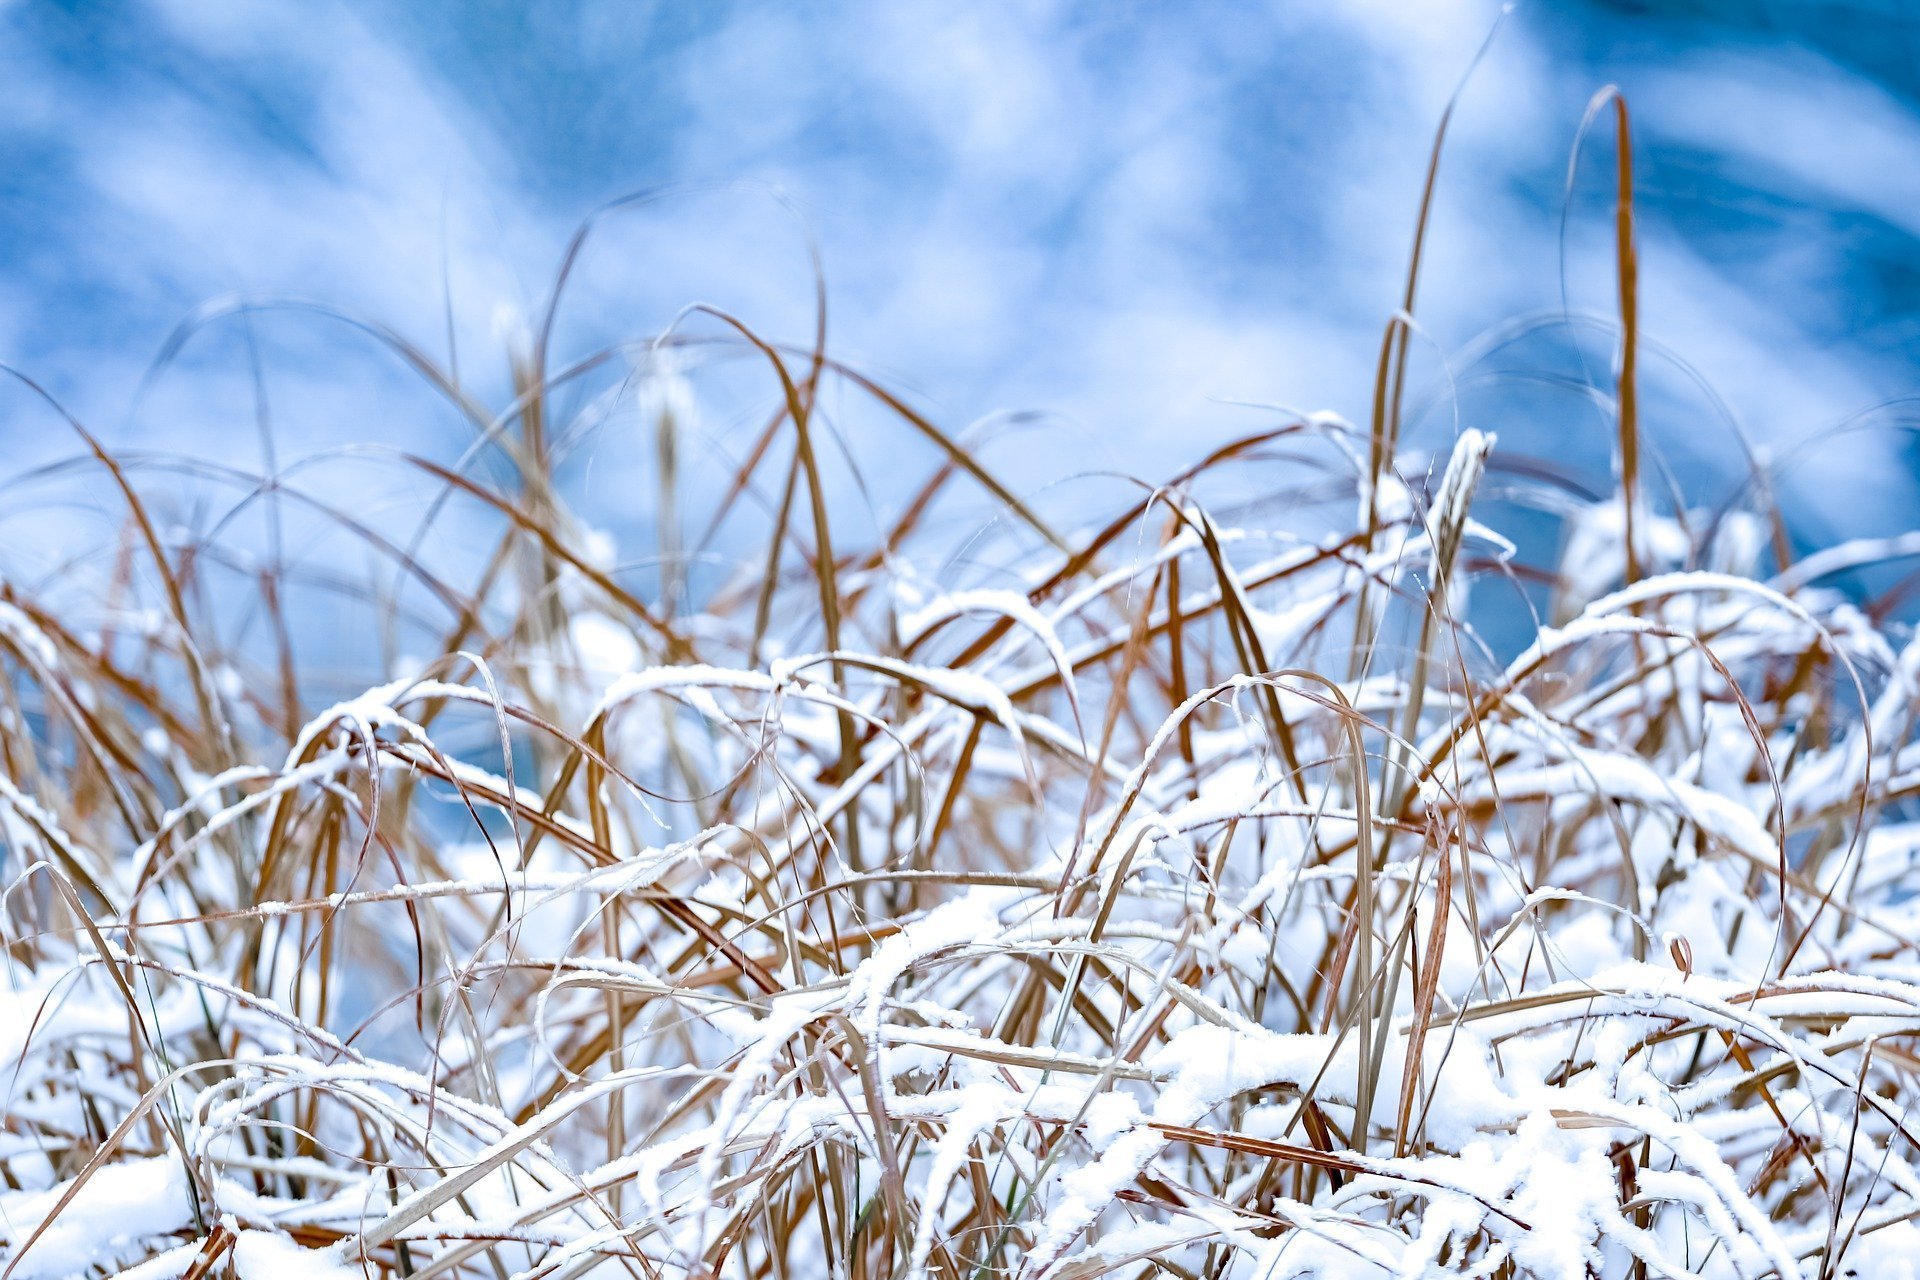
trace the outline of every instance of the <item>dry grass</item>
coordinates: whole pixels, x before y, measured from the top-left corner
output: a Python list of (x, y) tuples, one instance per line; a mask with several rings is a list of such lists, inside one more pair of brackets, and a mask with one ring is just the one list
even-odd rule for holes
[[(543, 1277), (1058, 1277), (1891, 1275), (1920, 1249), (1913, 1100), (1920, 1095), (1920, 828), (1902, 820), (1920, 789), (1913, 734), (1920, 662), (1806, 570), (1758, 560), (1773, 512), (1658, 513), (1638, 491), (1630, 164), (1620, 163), (1620, 491), (1580, 516), (1575, 563), (1528, 568), (1470, 515), (1483, 488), (1537, 484), (1474, 431), (1431, 460), (1400, 446), (1408, 322), (1388, 328), (1371, 430), (1326, 417), (1274, 423), (1089, 526), (1060, 523), (898, 397), (812, 347), (787, 349), (714, 312), (665, 337), (554, 370), (544, 334), (516, 361), (516, 400), (490, 413), (422, 353), (386, 339), (473, 424), (480, 444), (460, 462), (391, 461), (494, 532), (489, 546), (390, 535), (349, 509), (317, 517), (377, 562), (358, 599), (421, 654), (396, 681), (316, 713), (291, 564), (164, 533), (131, 466), (84, 438), (124, 506), (119, 565), (82, 626), (55, 593), (0, 586), (0, 804), (8, 862), (1, 1235), (5, 1275)], [(619, 567), (566, 505), (560, 389), (628, 359), (651, 413), (658, 565)], [(692, 485), (673, 349), (745, 356), (766, 374), (770, 409), (720, 494)], [(939, 461), (922, 486), (881, 462), (862, 468), (892, 519), (863, 539), (821, 407), (829, 391), (878, 408)], [(1475, 635), (1471, 599), (1527, 587), (1562, 623), (1504, 662)], [(324, 507), (323, 494), (276, 476), (240, 501)], [(235, 580), (252, 594), (243, 636), (230, 604)]]

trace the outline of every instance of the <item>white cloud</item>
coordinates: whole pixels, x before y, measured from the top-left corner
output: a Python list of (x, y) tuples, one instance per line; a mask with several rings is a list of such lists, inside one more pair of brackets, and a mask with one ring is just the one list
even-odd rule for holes
[[(800, 13), (760, 6), (703, 10), (705, 31), (613, 70), (580, 56), (577, 74), (636, 76), (658, 110), (632, 127), (650, 177), (730, 180), (608, 221), (580, 266), (562, 332), (571, 347), (656, 330), (689, 300), (712, 299), (778, 335), (804, 337), (811, 311), (803, 235), (767, 190), (782, 191), (824, 246), (838, 349), (905, 377), (955, 424), (1007, 406), (1058, 409), (1138, 474), (1161, 473), (1249, 421), (1211, 397), (1365, 411), (1377, 331), (1398, 297), (1431, 130), (1496, 13), (1489, 3), (1150, 6), (1118, 11), (1043, 0), (987, 7), (850, 0)], [(465, 372), (498, 381), (491, 319), (501, 306), (536, 307), (576, 215), (629, 180), (624, 166), (567, 200), (536, 179), (566, 132), (529, 144), (480, 108), (476, 73), (367, 9), (333, 2), (287, 11), (240, 0), (156, 0), (150, 11), (166, 75), (124, 59), (96, 68), (53, 54), (19, 56), (0, 98), (13, 131), (65, 162), (46, 171), (72, 226), (34, 229), (39, 274), (0, 280), (15, 307), (11, 326), (88, 410), (111, 418), (166, 324), (195, 300), (237, 289), (299, 292), (391, 324), (433, 352), (444, 350), (441, 263), (446, 260)], [(1513, 21), (1465, 92), (1442, 176), (1420, 316), (1448, 350), (1515, 312), (1556, 305), (1557, 184), (1587, 85)], [(1641, 113), (1691, 145), (1770, 160), (1813, 188), (1908, 227), (1916, 126), (1898, 105), (1821, 70), (1783, 79), (1758, 55), (1652, 78)], [(1794, 327), (1743, 302), (1743, 287), (1648, 218), (1644, 228), (1650, 324), (1733, 392), (1763, 431), (1781, 431), (1839, 397), (1871, 398), (1889, 372), (1834, 352), (1778, 358)], [(310, 444), (445, 428), (444, 417), (383, 412), (388, 365), (371, 355), (343, 367), (341, 341), (288, 339), (305, 358), (276, 367), (276, 381)], [(235, 364), (184, 366), (153, 430), (184, 447), (233, 429)], [(1575, 303), (1605, 311), (1612, 303), (1604, 238), (1576, 222)], [(95, 329), (69, 311), (70, 280), (91, 281), (116, 323)], [(1821, 142), (1843, 117), (1871, 130), (1843, 155)], [(594, 7), (598, 31), (632, 9)]]

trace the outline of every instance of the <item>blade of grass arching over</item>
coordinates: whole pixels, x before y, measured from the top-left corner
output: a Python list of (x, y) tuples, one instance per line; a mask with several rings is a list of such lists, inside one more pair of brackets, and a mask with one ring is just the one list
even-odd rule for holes
[(1008, 512), (1016, 517), (1062, 554), (1073, 555), (1072, 547), (1010, 490), (979, 463), (969, 451), (883, 385), (854, 369), (834, 363), (830, 366), (853, 385), (868, 393), (939, 447), (951, 462), (972, 477)]
[(81, 440), (93, 457), (107, 470), (126, 505), (155, 572), (161, 582), (165, 601), (172, 618), (197, 701), (203, 732), (227, 749), (222, 753), (232, 759), (232, 745), (227, 723), (193, 638), (194, 629), (189, 618), (181, 586), (173, 570), (171, 561), (145, 506), (119, 462), (82, 423), (38, 383), (10, 365), (0, 364), (0, 372), (20, 383), (58, 415)]
[[(740, 334), (765, 357), (778, 378), (787, 407), (787, 418), (794, 428), (797, 458), (806, 483), (814, 535), (814, 566), (826, 648), (831, 654), (841, 652), (841, 603), (827, 502), (811, 433), (812, 405), (801, 385), (796, 385), (779, 352), (736, 318), (720, 310), (702, 305), (694, 310), (713, 316)], [(840, 742), (839, 777), (851, 777), (859, 767), (860, 749), (854, 718), (842, 710), (837, 716)], [(855, 872), (867, 869), (861, 854), (862, 839), (857, 813), (852, 813), (843, 829), (846, 854)], [(810, 391), (822, 357), (816, 352), (805, 388)], [(835, 665), (836, 683), (843, 679), (840, 669)], [(824, 302), (820, 322), (824, 338)]]
[(686, 643), (665, 620), (657, 616), (654, 610), (613, 581), (605, 572), (587, 562), (579, 553), (567, 547), (553, 530), (522, 510), (510, 500), (426, 458), (410, 455), (404, 459), (408, 464), (436, 477), (498, 511), (523, 531), (532, 534), (549, 553), (589, 580), (659, 635), (670, 653), (685, 652)]

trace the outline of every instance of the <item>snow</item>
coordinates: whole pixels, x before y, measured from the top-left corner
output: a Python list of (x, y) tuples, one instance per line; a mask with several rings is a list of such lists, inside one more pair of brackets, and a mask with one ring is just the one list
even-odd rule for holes
[(132, 1261), (145, 1255), (140, 1247), (148, 1240), (182, 1229), (191, 1222), (193, 1209), (185, 1173), (178, 1157), (160, 1157), (103, 1164), (83, 1180), (80, 1174), (40, 1191), (0, 1194), (0, 1236), (4, 1236), (11, 1274), (24, 1280), (49, 1280), (81, 1273), (91, 1266)]
[(237, 1233), (232, 1246), (232, 1256), (238, 1280), (366, 1280), (369, 1270), (343, 1263), (336, 1249), (316, 1250), (303, 1247), (286, 1236), (258, 1230), (244, 1230)]

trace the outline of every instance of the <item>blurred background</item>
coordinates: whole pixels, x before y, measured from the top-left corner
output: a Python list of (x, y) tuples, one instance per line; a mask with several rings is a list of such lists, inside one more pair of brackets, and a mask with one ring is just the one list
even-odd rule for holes
[[(1910, 528), (1920, 485), (1914, 395), (1920, 387), (1920, 16), (1896, 0), (1565, 0), (1500, 7), (1475, 0), (960, 4), (866, 0), (802, 7), (689, 0), (314, 0), (297, 10), (248, 0), (0, 3), (0, 353), (151, 475), (291, 469), (315, 457), (314, 484), (366, 497), (350, 464), (370, 443), (456, 458), (473, 432), (388, 346), (342, 319), (300, 306), (180, 323), (234, 296), (305, 300), (404, 337), (496, 409), (510, 397), (509, 355), (543, 311), (570, 234), (595, 207), (638, 189), (661, 196), (602, 218), (580, 259), (555, 327), (553, 364), (674, 326), (695, 300), (722, 306), (774, 338), (809, 340), (817, 242), (835, 354), (899, 387), (946, 428), (998, 422), (986, 454), (1030, 492), (1097, 472), (1158, 479), (1211, 445), (1274, 422), (1276, 405), (1367, 419), (1380, 330), (1399, 303), (1429, 147), (1457, 89), (1416, 315), (1411, 438), (1440, 446), (1461, 426), (1480, 426), (1598, 495), (1610, 481), (1613, 284), (1612, 125), (1580, 128), (1595, 92), (1617, 83), (1634, 111), (1648, 433), (1674, 502), (1723, 503), (1766, 463), (1801, 545)], [(58, 575), (109, 541), (122, 511), (50, 483), (76, 469), (77, 439), (34, 394), (0, 389), (0, 546), (11, 574)], [(654, 456), (604, 385), (580, 389), (567, 475), (578, 502), (615, 533), (646, 529)], [(929, 455), (850, 409), (836, 423), (878, 506), (902, 500)], [(696, 378), (698, 430), (722, 459), (745, 449), (775, 391), (761, 370), (749, 388)], [(219, 514), (182, 496), (174, 517), (203, 524)]]

